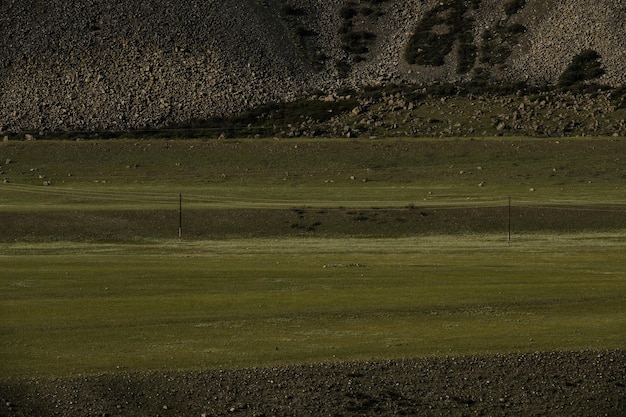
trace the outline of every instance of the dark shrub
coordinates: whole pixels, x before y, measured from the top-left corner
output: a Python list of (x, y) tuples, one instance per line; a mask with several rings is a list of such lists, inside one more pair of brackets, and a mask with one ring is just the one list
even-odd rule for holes
[(459, 58), (457, 70), (457, 73), (462, 74), (466, 74), (474, 67), (477, 55), (478, 48), (474, 44), (468, 43), (464, 43), (460, 45), (459, 54)]
[(509, 17), (515, 14), (524, 7), (527, 1), (528, 0), (511, 0), (505, 4), (505, 12)]
[(595, 79), (605, 74), (605, 71), (600, 63), (601, 55), (594, 50), (588, 49), (575, 56), (570, 64), (561, 75), (558, 82), (559, 87), (570, 89), (587, 81)]
[(513, 46), (517, 44), (521, 35), (526, 32), (526, 27), (520, 24), (504, 25), (500, 24), (492, 29), (486, 29), (482, 35), (481, 62), (493, 65), (504, 64), (512, 52)]
[(626, 108), (626, 86), (622, 85), (622, 86), (615, 88), (611, 93), (611, 99), (615, 106), (619, 108)]
[(445, 58), (452, 50), (456, 41), (460, 42), (458, 73), (467, 73), (474, 66), (476, 55), (476, 49), (473, 43), (473, 18), (467, 15), (468, 4), (461, 0), (455, 0), (445, 3), (441, 3), (428, 11), (419, 22), (405, 49), (405, 59), (410, 64), (414, 64), (434, 66), (440, 66), (444, 64)]
[(295, 6), (290, 3), (285, 3), (281, 8), (281, 12), (284, 14), (288, 16), (302, 16), (306, 14), (304, 10), (299, 8)]
[(345, 20), (347, 20), (351, 19), (356, 16), (357, 16), (358, 12), (358, 10), (352, 6), (345, 6), (340, 9), (340, 17)]

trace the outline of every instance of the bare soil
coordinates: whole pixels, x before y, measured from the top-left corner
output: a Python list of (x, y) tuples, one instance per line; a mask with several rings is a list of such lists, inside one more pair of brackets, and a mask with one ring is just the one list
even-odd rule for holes
[(626, 350), (607, 351), (546, 352), (459, 357), (429, 357), (416, 359), (319, 364), (231, 370), (220, 370), (117, 373), (50, 379), (37, 378), (0, 380), (0, 416), (198, 416), (382, 416), (401, 415), (424, 416), (600, 416), (623, 417), (626, 413)]
[[(358, 237), (398, 237), (437, 234), (476, 233), (505, 233), (509, 220), (508, 207), (423, 207), (411, 206), (399, 208), (324, 208), (184, 210), (184, 235), (187, 240), (217, 239), (237, 237), (324, 237), (335, 236)], [(94, 211), (0, 212), (0, 242), (95, 241), (134, 241), (175, 238), (178, 232), (179, 213), (175, 210), (107, 210)], [(572, 232), (622, 230), (626, 228), (625, 206), (621, 205), (580, 206), (527, 206), (513, 207), (510, 213), (513, 233), (523, 233), (539, 231)]]

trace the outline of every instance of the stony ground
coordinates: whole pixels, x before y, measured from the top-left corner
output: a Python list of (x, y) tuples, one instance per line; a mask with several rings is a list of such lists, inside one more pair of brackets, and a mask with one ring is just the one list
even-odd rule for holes
[(0, 416), (222, 416), (379, 416), (402, 415), (427, 416), (602, 416), (623, 417), (626, 413), (626, 350), (607, 351), (555, 352), (418, 359), (289, 366), (284, 367), (176, 372), (119, 373), (56, 379), (3, 380), (0, 384)]
[[(3, 3), (0, 24), (0, 131), (20, 133), (59, 130), (115, 131), (148, 127), (163, 127), (218, 115), (233, 114), (268, 101), (289, 100), (315, 90), (331, 92), (354, 86), (399, 83), (429, 84), (435, 82), (458, 82), (472, 77), (472, 72), (457, 74), (456, 52), (449, 52), (442, 66), (409, 65), (403, 55), (409, 38), (424, 15), (442, 2), (434, 0), (357, 1), (361, 5), (379, 3), (381, 16), (375, 20), (360, 14), (354, 23), (358, 29), (369, 30), (374, 38), (358, 61), (348, 54), (339, 34), (344, 24), (340, 12), (345, 0), (157, 0), (148, 2), (67, 0), (15, 0)], [(593, 49), (601, 55), (606, 74), (597, 81), (615, 86), (623, 84), (626, 79), (623, 69), (626, 62), (624, 28), (626, 9), (621, 0), (586, 1), (529, 0), (509, 20), (527, 27), (519, 41), (509, 45), (511, 55), (504, 64), (489, 65), (494, 81), (527, 81), (533, 84), (555, 83), (575, 55), (586, 49)], [(469, 14), (474, 21), (474, 45), (480, 49), (483, 30), (506, 20), (505, 7), (509, 0), (480, 0), (478, 8)], [(325, 58), (318, 69), (310, 62), (315, 55)], [(339, 71), (341, 61), (351, 67), (346, 75)], [(484, 64), (477, 60), (474, 69), (481, 70)], [(297, 12), (285, 13), (286, 4)]]

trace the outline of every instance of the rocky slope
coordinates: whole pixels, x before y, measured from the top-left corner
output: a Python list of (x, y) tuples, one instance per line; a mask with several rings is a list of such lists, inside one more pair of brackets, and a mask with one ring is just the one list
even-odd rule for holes
[[(267, 101), (288, 100), (318, 89), (328, 93), (344, 87), (398, 83), (460, 82), (482, 77), (496, 83), (522, 80), (531, 83), (555, 83), (575, 55), (588, 48), (598, 52), (606, 73), (597, 81), (617, 87), (626, 81), (626, 8), (621, 0), (585, 1), (521, 0), (306, 0), (143, 0), (130, 2), (119, 0), (9, 0), (3, 2), (0, 22), (0, 131), (11, 132), (65, 129), (80, 130), (120, 130), (150, 126), (155, 127), (233, 113)], [(435, 36), (436, 44), (450, 34), (450, 49), (442, 48), (441, 64), (408, 63), (406, 52), (413, 38), (422, 54), (422, 45), (430, 35)], [(459, 15), (462, 23), (450, 18)]]

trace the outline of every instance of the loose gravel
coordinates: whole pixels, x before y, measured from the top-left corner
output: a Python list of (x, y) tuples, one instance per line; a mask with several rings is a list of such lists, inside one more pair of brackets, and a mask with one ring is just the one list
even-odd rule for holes
[(115, 373), (52, 379), (12, 379), (0, 381), (0, 416), (198, 416), (364, 416), (533, 416), (622, 417), (626, 415), (626, 350), (605, 351), (545, 352), (455, 357), (427, 357), (418, 359), (352, 362), (227, 370)]
[[(382, 15), (375, 23), (359, 22), (377, 35), (363, 62), (353, 62), (349, 75), (342, 77), (336, 63), (352, 60), (343, 48), (340, 36), (342, 0), (292, 0), (288, 2), (305, 11), (296, 23), (290, 22), (282, 11), (283, 0), (246, 1), (234, 0), (160, 0), (139, 2), (116, 0), (11, 0), (4, 3), (0, 15), (0, 132), (34, 132), (56, 130), (91, 131), (118, 131), (149, 127), (161, 128), (215, 116), (233, 114), (268, 101), (290, 100), (312, 91), (334, 92), (346, 87), (400, 83), (459, 82), (472, 74), (459, 75), (456, 70), (456, 54), (450, 53), (442, 67), (409, 65), (404, 58), (405, 47), (416, 26), (427, 11), (439, 4), (439, 0), (383, 1)], [(506, 64), (493, 69), (496, 80), (520, 80), (538, 83), (554, 83), (575, 55), (588, 48), (599, 51), (607, 73), (598, 82), (614, 85), (625, 83), (626, 39), (624, 35), (626, 12), (622, 0), (586, 1), (529, 0), (512, 20), (526, 26), (527, 30)], [(506, 18), (504, 10), (505, 0), (483, 0), (475, 14), (475, 40), (479, 46), (482, 31)], [(313, 51), (302, 51), (295, 33), (306, 32)], [(322, 68), (314, 68), (306, 55), (314, 52), (326, 57)]]

